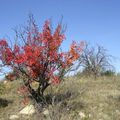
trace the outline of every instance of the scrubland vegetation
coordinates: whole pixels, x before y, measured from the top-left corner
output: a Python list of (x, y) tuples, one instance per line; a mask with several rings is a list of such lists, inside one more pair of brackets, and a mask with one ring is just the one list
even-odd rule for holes
[[(2, 68), (7, 67), (11, 67), (11, 73), (5, 76), (5, 81), (0, 81), (0, 120), (7, 120), (11, 119), (14, 120), (9, 116), (13, 115), (17, 115), (19, 116), (14, 116), (14, 119), (27, 120), (120, 120), (120, 78), (119, 74), (115, 76), (115, 70), (111, 63), (111, 56), (107, 54), (107, 51), (102, 46), (98, 46), (92, 47), (87, 43), (83, 41), (77, 44), (74, 40), (70, 46), (68, 51), (61, 51), (61, 45), (65, 38), (64, 31), (60, 22), (53, 31), (51, 24), (49, 20), (45, 21), (42, 31), (40, 31), (38, 26), (35, 22), (33, 16), (29, 16), (28, 25), (24, 28), (22, 32), (15, 30), (16, 36), (15, 42), (13, 42), (13, 46), (10, 46), (10, 42), (5, 39), (0, 39), (0, 72), (2, 72)], [(27, 104), (33, 104), (35, 109), (35, 113), (30, 115), (22, 115), (18, 113), (22, 110)], [(74, 72), (79, 70), (83, 70), (72, 76), (67, 76), (69, 72)]]
[[(41, 110), (41, 112), (36, 111), (36, 113), (31, 116), (22, 116), (21, 115), (20, 120), (24, 119), (25, 120), (77, 120), (119, 120), (120, 116), (120, 76), (109, 76), (111, 77), (102, 76), (95, 80), (93, 77), (87, 77), (89, 78), (84, 77), (80, 77), (79, 74), (72, 77), (66, 77), (64, 81), (58, 86), (49, 87), (46, 91), (45, 95), (47, 100), (46, 104), (45, 109), (49, 110), (49, 115), (47, 116), (43, 115)], [(15, 80), (17, 81), (8, 82), (4, 84), (3, 82), (0, 82), (0, 91), (2, 90), (2, 94), (0, 93), (0, 120), (8, 120), (10, 115), (19, 113), (19, 111), (26, 105), (22, 104), (23, 96), (21, 96), (17, 93), (18, 85), (19, 87), (21, 83), (22, 84), (21, 80)], [(82, 119), (79, 113), (84, 113), (85, 115)], [(51, 102), (51, 98), (55, 98), (53, 99), (51, 104)], [(29, 103), (30, 105), (30, 100)]]

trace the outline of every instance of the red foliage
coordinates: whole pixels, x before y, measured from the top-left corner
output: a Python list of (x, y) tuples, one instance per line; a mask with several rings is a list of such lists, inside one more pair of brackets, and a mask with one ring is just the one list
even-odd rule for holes
[[(26, 31), (25, 38), (23, 41), (22, 45), (14, 44), (13, 48), (10, 48), (8, 44), (7, 40), (4, 39), (0, 40), (0, 58), (4, 65), (6, 65), (10, 66), (14, 69), (15, 68), (20, 72), (24, 74), (24, 75), (28, 77), (28, 79), (27, 79), (29, 83), (32, 81), (36, 80), (36, 81), (40, 82), (40, 86), (42, 83), (45, 88), (44, 83), (46, 80), (48, 83), (59, 84), (61, 80), (60, 81), (61, 76), (55, 74), (61, 72), (61, 70), (65, 70), (65, 69), (70, 67), (80, 56), (84, 45), (82, 41), (80, 44), (79, 44), (75, 42), (72, 43), (68, 52), (60, 52), (60, 48), (61, 44), (65, 38), (65, 35), (61, 32), (62, 30), (62, 26), (60, 25), (57, 26), (54, 32), (51, 30), (49, 21), (46, 21), (43, 27), (43, 28), (42, 32), (39, 32), (38, 27), (33, 23), (28, 31)], [(26, 89), (21, 89), (23, 93), (23, 91)]]
[(17, 78), (16, 74), (12, 73), (9, 73), (9, 74), (5, 76), (8, 81), (12, 81), (16, 79), (17, 79)]

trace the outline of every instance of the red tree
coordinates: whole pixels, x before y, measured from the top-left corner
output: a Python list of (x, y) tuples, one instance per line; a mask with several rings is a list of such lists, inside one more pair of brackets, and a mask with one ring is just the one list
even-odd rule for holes
[[(38, 28), (33, 19), (30, 19), (28, 26), (26, 28), (22, 34), (20, 33), (16, 35), (20, 38), (16, 40), (13, 46), (14, 47), (10, 47), (6, 39), (1, 39), (0, 42), (0, 58), (2, 62), (3, 65), (11, 66), (15, 71), (21, 75), (24, 82), (24, 87), (28, 89), (27, 90), (37, 102), (40, 102), (43, 98), (43, 94), (45, 90), (49, 85), (54, 84), (59, 84), (69, 68), (71, 68), (71, 67), (75, 61), (77, 61), (80, 56), (83, 46), (83, 42), (82, 42), (78, 44), (75, 42), (72, 43), (68, 52), (61, 52), (60, 48), (61, 44), (65, 38), (65, 35), (61, 32), (62, 28), (61, 24), (58, 24), (54, 32), (51, 29), (49, 20), (45, 21), (42, 32), (40, 32)], [(35, 81), (38, 82), (39, 85), (37, 89), (35, 90), (32, 88), (31, 83)]]

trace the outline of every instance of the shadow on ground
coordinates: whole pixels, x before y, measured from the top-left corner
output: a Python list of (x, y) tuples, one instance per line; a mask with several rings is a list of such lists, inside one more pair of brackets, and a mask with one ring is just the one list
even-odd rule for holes
[(8, 100), (1, 98), (0, 99), (0, 107), (7, 107), (9, 103), (10, 104), (14, 102), (12, 100)]

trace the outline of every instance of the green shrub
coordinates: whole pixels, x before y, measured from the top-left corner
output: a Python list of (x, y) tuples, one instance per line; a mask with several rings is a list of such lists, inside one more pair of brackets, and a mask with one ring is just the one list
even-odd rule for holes
[(104, 72), (103, 71), (102, 75), (109, 76), (114, 76), (115, 74), (115, 72), (111, 70), (108, 70)]

